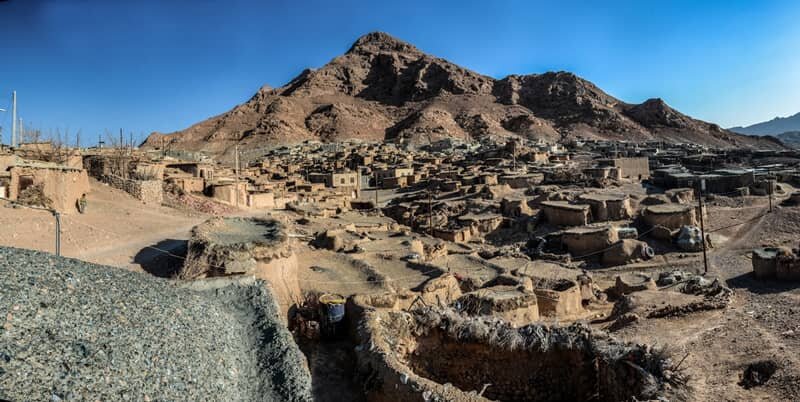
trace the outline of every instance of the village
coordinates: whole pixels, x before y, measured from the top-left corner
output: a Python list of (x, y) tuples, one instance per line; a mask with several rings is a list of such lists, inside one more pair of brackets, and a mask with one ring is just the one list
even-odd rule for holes
[[(791, 289), (800, 276), (800, 251), (792, 228), (800, 214), (800, 152), (722, 149), (683, 144), (580, 140), (566, 144), (499, 138), (470, 143), (449, 139), (410, 149), (401, 143), (309, 142), (263, 150), (235, 149), (224, 158), (157, 147), (129, 146), (70, 148), (48, 142), (26, 143), (0, 150), (0, 220), (5, 230), (1, 245), (39, 250), (179, 281), (219, 277), (253, 276), (269, 284), (282, 321), (304, 353), (316, 400), (415, 400), (433, 395), (450, 400), (705, 399), (719, 393), (727, 398), (768, 399), (793, 393), (799, 369), (786, 349), (800, 346), (793, 308), (783, 318), (757, 310), (775, 301), (774, 287)], [(760, 387), (774, 374), (783, 378), (770, 387)], [(531, 371), (538, 381), (522, 380)]]

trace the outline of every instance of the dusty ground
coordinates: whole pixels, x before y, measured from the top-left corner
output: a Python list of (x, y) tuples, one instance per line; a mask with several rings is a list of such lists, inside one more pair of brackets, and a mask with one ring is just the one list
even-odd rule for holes
[[(707, 228), (717, 234), (716, 240), (720, 242), (709, 254), (709, 274), (720, 278), (734, 290), (733, 301), (727, 309), (708, 312), (694, 313), (683, 317), (643, 320), (616, 333), (627, 339), (665, 346), (679, 359), (686, 358), (682, 365), (691, 378), (689, 384), (694, 388), (696, 400), (794, 400), (800, 393), (800, 359), (796, 356), (800, 350), (800, 284), (789, 284), (756, 280), (751, 274), (750, 252), (763, 244), (790, 243), (796, 247), (800, 210), (796, 207), (776, 207), (773, 213), (764, 215), (768, 210), (767, 199), (746, 199), (744, 208), (726, 206), (710, 207)], [(779, 369), (765, 385), (748, 389), (739, 384), (747, 365), (761, 361), (774, 361)], [(702, 272), (703, 267), (701, 259), (680, 268)]]
[[(148, 246), (152, 246), (169, 251), (188, 238), (191, 228), (207, 219), (207, 216), (154, 205), (145, 205), (122, 191), (110, 187), (92, 179), (90, 183), (91, 191), (88, 195), (88, 211), (83, 215), (76, 213), (62, 215), (62, 234), (61, 247), (62, 255), (100, 264), (123, 267), (135, 270), (142, 270), (142, 266), (160, 253), (154, 249), (137, 258), (137, 254)], [(10, 207), (0, 200), (0, 227), (6, 228), (6, 234), (0, 238), (0, 246), (6, 246), (54, 252), (55, 242), (55, 221), (52, 215), (45, 211)]]
[[(695, 400), (791, 400), (800, 395), (800, 320), (800, 285), (756, 280), (751, 276), (750, 252), (755, 247), (778, 244), (796, 247), (800, 230), (800, 207), (780, 206), (776, 199), (773, 213), (768, 213), (768, 203), (764, 197), (719, 198), (709, 202), (706, 228), (712, 235), (714, 248), (709, 251), (710, 275), (720, 277), (735, 293), (728, 309), (696, 313), (676, 318), (644, 319), (615, 333), (623, 339), (668, 347), (689, 375)], [(66, 256), (140, 271), (145, 270), (160, 276), (169, 276), (169, 267), (182, 261), (164, 252), (182, 255), (192, 227), (206, 220), (209, 216), (158, 206), (145, 206), (122, 192), (93, 181), (87, 214), (64, 215), (63, 222), (62, 253)], [(304, 291), (350, 294), (386, 291), (386, 283), (375, 280), (375, 273), (365, 269), (363, 262), (378, 270), (396, 288), (413, 288), (427, 278), (409, 266), (400, 258), (407, 252), (402, 243), (417, 235), (391, 237), (370, 232), (371, 240), (360, 253), (339, 253), (313, 247), (307, 243), (315, 232), (354, 224), (360, 231), (392, 223), (390, 219), (379, 216), (350, 212), (334, 218), (309, 218), (309, 222), (299, 223), (301, 217), (289, 211), (276, 211), (273, 215), (287, 224), (290, 233), (299, 238), (297, 252), (300, 267), (299, 278)], [(52, 215), (42, 211), (0, 207), (0, 227), (6, 228), (7, 235), (0, 237), (0, 245), (52, 251), (54, 226)], [(591, 271), (600, 286), (612, 284), (615, 276), (622, 272), (654, 273), (672, 268), (703, 272), (701, 254), (672, 252), (645, 263)], [(315, 395), (324, 395), (342, 381), (340, 377), (319, 374), (338, 367), (350, 370), (346, 347), (304, 345), (315, 379)], [(779, 368), (765, 385), (747, 389), (739, 384), (747, 364), (771, 360)], [(468, 264), (458, 262), (460, 257), (451, 254), (445, 265), (454, 264), (454, 269), (464, 269)], [(454, 253), (464, 253), (463, 246), (447, 245)], [(342, 392), (352, 392), (351, 384), (342, 388)], [(382, 203), (392, 195), (381, 194)]]

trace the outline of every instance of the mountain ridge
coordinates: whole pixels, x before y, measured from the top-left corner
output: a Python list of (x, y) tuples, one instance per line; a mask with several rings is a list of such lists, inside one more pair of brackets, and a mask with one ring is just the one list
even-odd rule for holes
[(445, 138), (476, 140), (488, 137), (524, 137), (556, 142), (580, 137), (587, 138), (639, 141), (693, 142), (718, 147), (755, 147), (780, 148), (780, 142), (772, 138), (757, 139), (735, 134), (716, 125), (691, 118), (670, 107), (661, 99), (653, 98), (639, 104), (626, 103), (608, 94), (591, 82), (572, 73), (564, 71), (522, 75), (511, 75), (498, 79), (481, 74), (424, 52), (412, 45), (383, 32), (373, 32), (358, 38), (346, 52), (318, 69), (306, 69), (285, 85), (275, 88), (264, 86), (247, 101), (228, 111), (171, 134), (152, 133), (144, 143), (144, 147), (156, 147), (165, 142), (179, 148), (216, 154), (228, 153), (235, 144), (253, 147), (293, 143), (305, 140), (336, 141), (349, 139), (402, 142), (414, 146)]
[(785, 117), (776, 117), (768, 121), (757, 123), (747, 126), (739, 126), (730, 128), (729, 130), (742, 134), (753, 135), (772, 135), (776, 136), (784, 133), (800, 131), (800, 112), (793, 115)]

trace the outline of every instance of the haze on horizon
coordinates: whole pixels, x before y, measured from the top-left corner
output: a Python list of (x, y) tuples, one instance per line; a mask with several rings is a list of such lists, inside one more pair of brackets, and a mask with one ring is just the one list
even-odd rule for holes
[[(356, 38), (371, 31), (385, 31), (427, 52), (494, 78), (564, 69), (591, 81), (617, 98), (634, 104), (656, 96), (686, 114), (727, 127), (750, 124), (800, 112), (800, 27), (795, 23), (800, 16), (800, 3), (789, 1), (713, 1), (703, 2), (677, 1), (661, 4), (634, 1), (590, 2), (494, 2), (491, 6), (449, 1), (434, 3), (411, 1), (387, 4), (347, 1), (335, 3), (311, 1), (298, 8), (297, 2), (230, 0), (223, 6), (206, 2), (144, 0), (133, 4), (97, 1), (11, 0), (0, 3), (0, 48), (4, 52), (0, 66), (0, 108), (8, 108), (11, 90), (18, 90), (20, 115), (32, 128), (81, 131), (85, 142), (91, 142), (105, 130), (133, 132), (140, 141), (151, 131), (172, 132), (219, 113), (247, 100), (261, 85), (281, 86), (306, 68), (317, 68), (346, 51)], [(11, 113), (0, 113), (3, 138), (7, 143)]]

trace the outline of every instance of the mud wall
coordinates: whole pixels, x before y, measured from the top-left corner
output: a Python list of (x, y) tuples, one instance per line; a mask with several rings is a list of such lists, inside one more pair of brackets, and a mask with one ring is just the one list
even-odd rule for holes
[(607, 248), (619, 240), (616, 228), (610, 226), (604, 229), (577, 231), (568, 231), (562, 234), (561, 241), (570, 253), (575, 257), (585, 256), (592, 253), (598, 252)]
[(480, 392), (485, 384), (487, 386), (482, 396), (490, 400), (512, 401), (531, 400), (553, 401), (558, 400), (567, 401), (590, 400), (597, 390), (596, 373), (590, 357), (577, 350), (552, 350), (547, 352), (529, 351), (511, 351), (494, 349), (484, 344), (458, 342), (436, 330), (424, 338), (420, 338), (415, 350), (409, 354), (409, 367), (414, 373), (442, 384), (449, 383), (466, 392), (473, 391)]
[(53, 202), (49, 206), (60, 212), (68, 213), (77, 212), (77, 202), (82, 196), (90, 191), (87, 172), (82, 169), (45, 168), (23, 167), (12, 167), (11, 172), (11, 179), (8, 191), (10, 200), (15, 200), (19, 197), (20, 183), (20, 177), (28, 177), (32, 179), (33, 185), (42, 185), (43, 195)]
[(274, 292), (283, 317), (286, 318), (290, 307), (303, 301), (298, 279), (298, 264), (291, 240), (285, 234), (283, 225), (275, 221), (266, 219), (226, 218), (213, 218), (195, 227), (189, 241), (186, 262), (177, 275), (178, 279), (192, 279), (240, 275), (251, 275), (270, 283)]
[(369, 401), (472, 401), (505, 400), (547, 401), (558, 400), (595, 400), (600, 401), (649, 400), (681, 394), (675, 400), (688, 400), (685, 393), (673, 384), (666, 393), (663, 373), (669, 362), (646, 346), (623, 343), (581, 324), (574, 324), (568, 327), (550, 327), (538, 324), (515, 328), (495, 320), (465, 317), (447, 309), (425, 308), (409, 312), (386, 311), (365, 308), (358, 326), (358, 375)]
[(700, 223), (697, 217), (695, 208), (690, 207), (683, 210), (677, 211), (670, 213), (652, 213), (647, 209), (643, 210), (642, 217), (645, 222), (646, 223), (651, 226), (663, 226), (673, 230), (679, 229), (683, 226), (696, 226)]
[(590, 221), (590, 209), (587, 205), (585, 209), (574, 209), (560, 208), (552, 205), (542, 204), (545, 216), (548, 222), (554, 225), (563, 226), (582, 226), (587, 225)]

